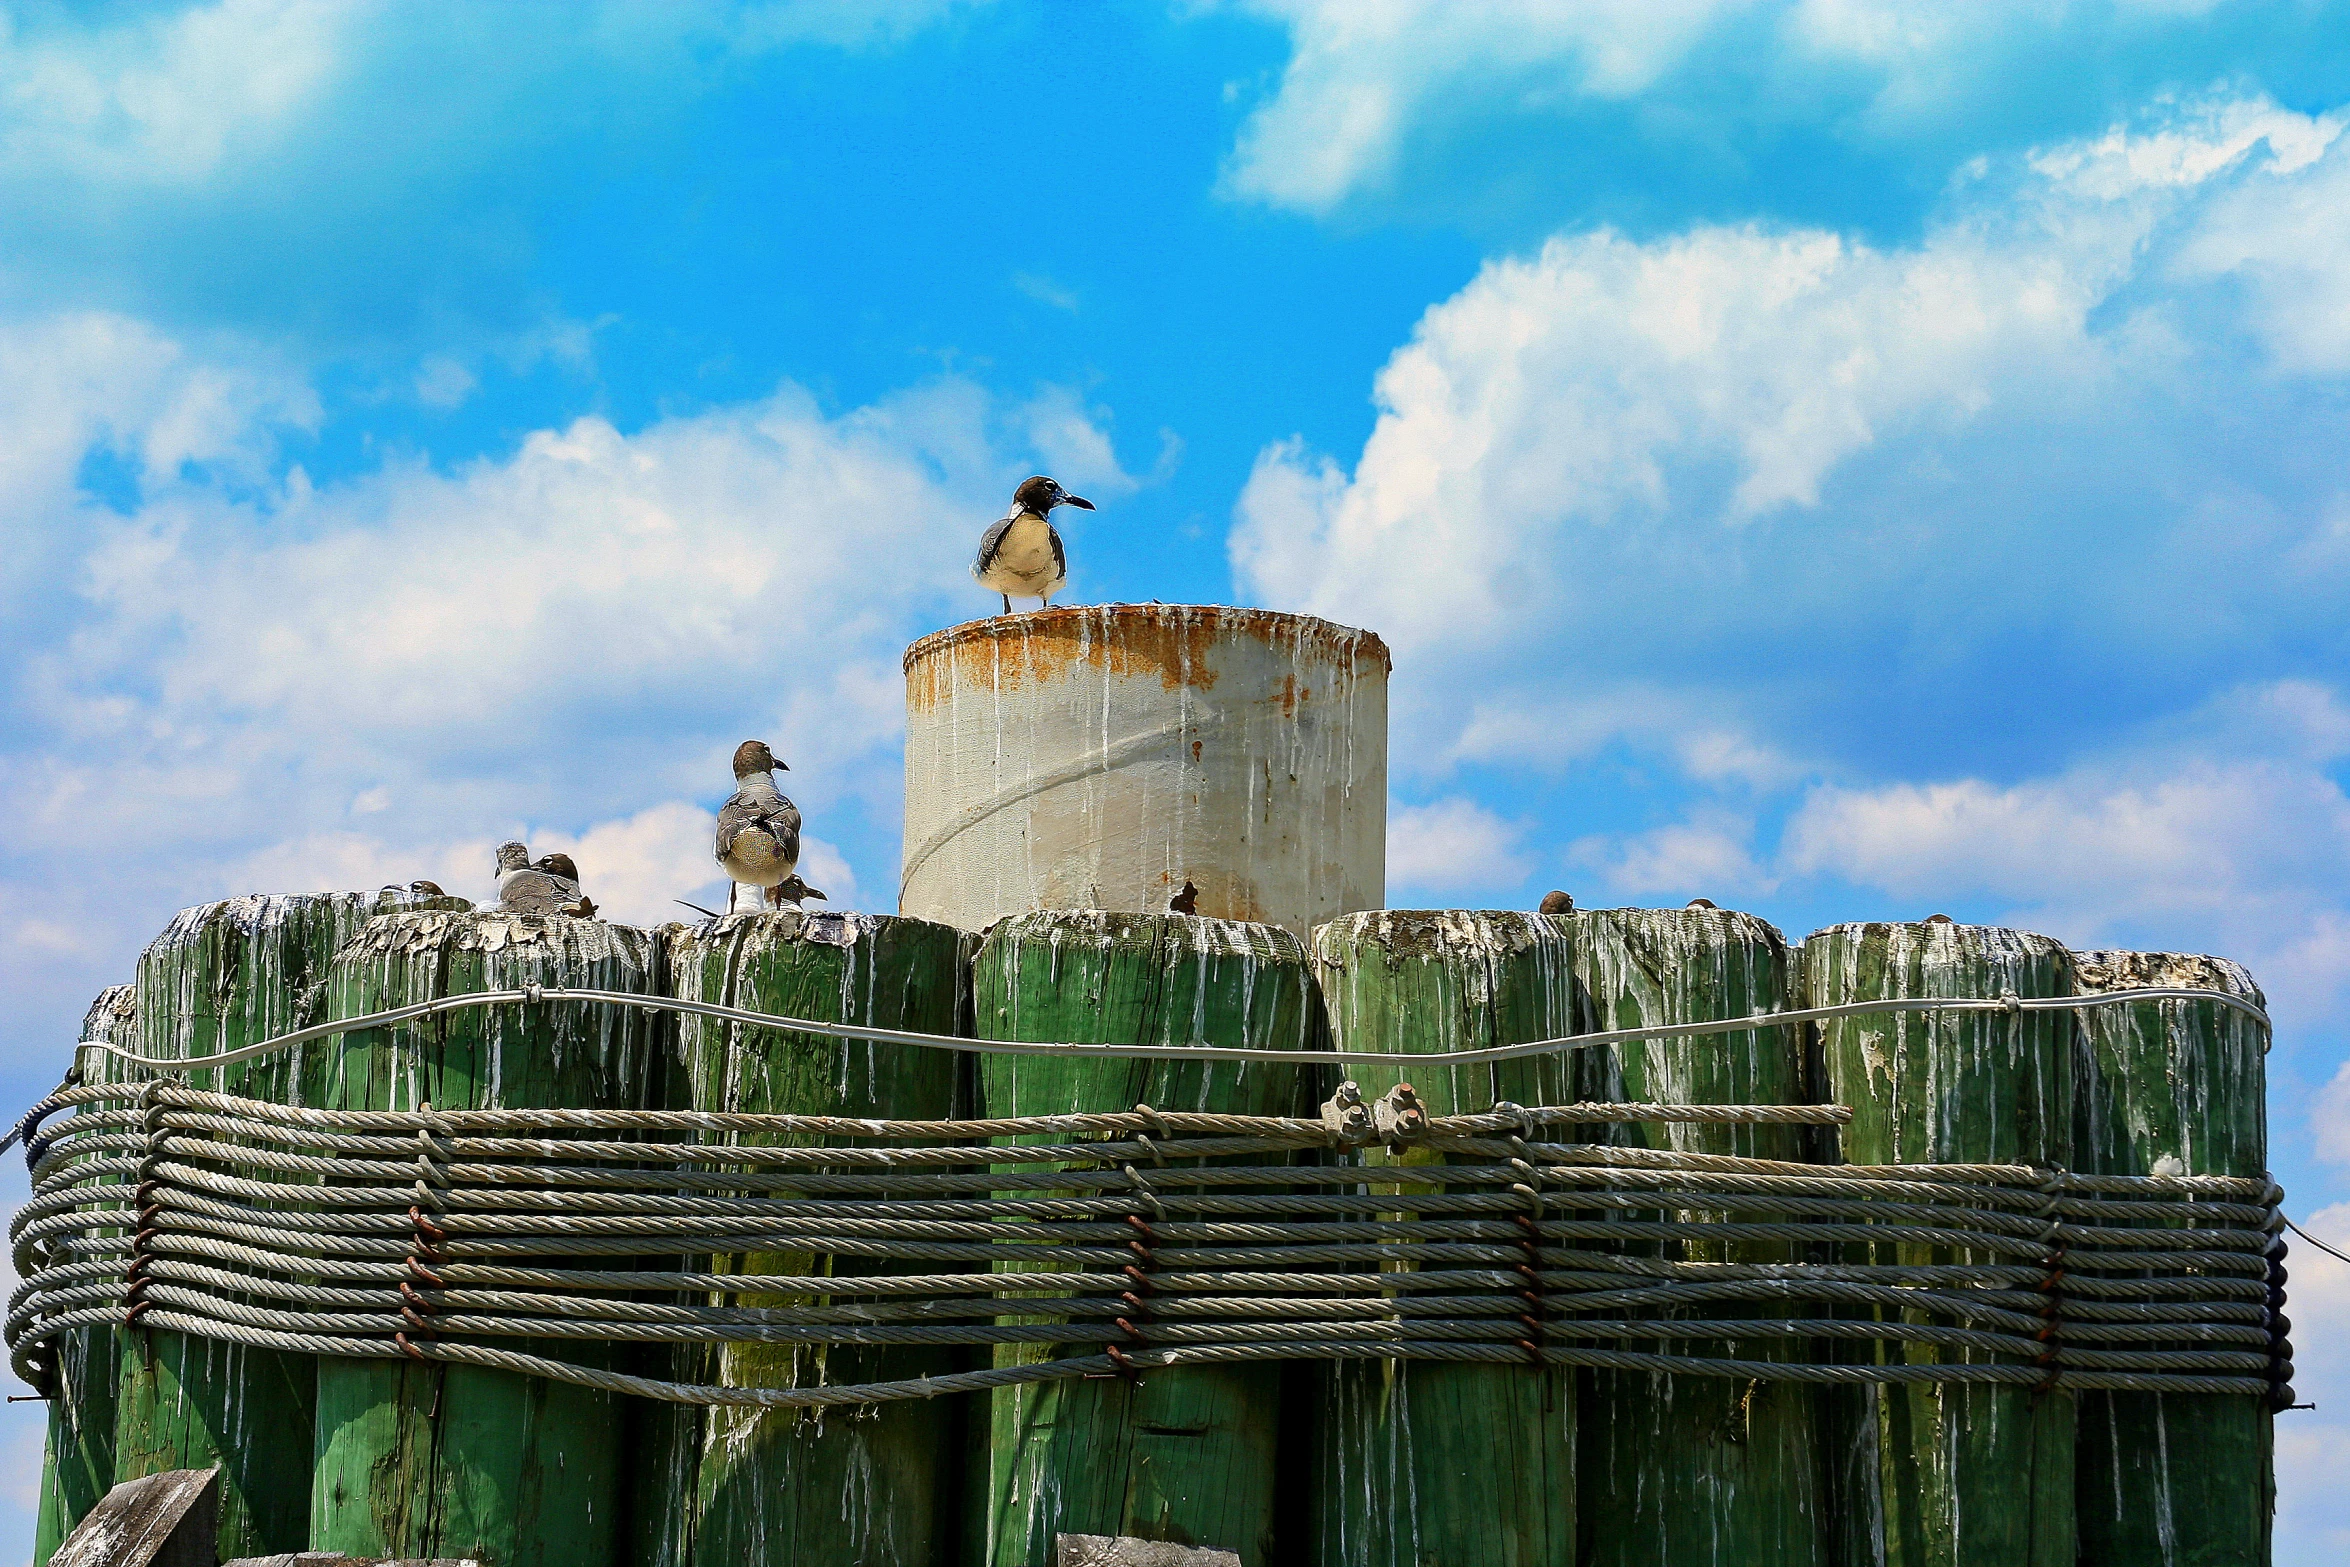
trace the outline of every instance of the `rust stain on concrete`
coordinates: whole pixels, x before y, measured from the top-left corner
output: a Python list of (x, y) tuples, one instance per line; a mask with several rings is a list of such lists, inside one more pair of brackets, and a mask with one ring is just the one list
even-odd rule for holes
[[(903, 660), (910, 710), (927, 712), (956, 689), (1007, 691), (1054, 682), (1080, 663), (1098, 666), (1113, 678), (1157, 677), (1167, 691), (1212, 689), (1219, 675), (1210, 656), (1213, 649), (1242, 636), (1312, 652), (1331, 661), (1350, 677), (1359, 666), (1374, 666), (1382, 676), (1391, 668), (1391, 655), (1377, 635), (1311, 617), (1262, 610), (1208, 606), (1119, 604), (1068, 608), (988, 618), (945, 629), (911, 644)], [(1287, 679), (1276, 698), (1285, 717), (1311, 693)]]

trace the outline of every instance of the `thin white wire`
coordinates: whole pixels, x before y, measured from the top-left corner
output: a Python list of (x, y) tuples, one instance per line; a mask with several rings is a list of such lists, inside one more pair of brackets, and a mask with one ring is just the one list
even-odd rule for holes
[(1646, 1039), (1734, 1033), (1797, 1023), (1896, 1012), (2031, 1012), (2079, 1009), (2165, 1000), (2208, 1001), (2238, 1009), (2267, 1028), (2271, 1022), (2260, 1006), (2219, 990), (2176, 987), (2143, 988), (2072, 997), (1912, 998), (1876, 1000), (1704, 1021), (1611, 1030), (1501, 1046), (1427, 1053), (1237, 1048), (1194, 1044), (1152, 1045), (994, 1041), (781, 1016), (715, 1004), (601, 990), (532, 986), (447, 997), (301, 1029), (241, 1048), (204, 1057), (174, 1059), (146, 1057), (101, 1040), (82, 1040), (76, 1048), (101, 1051), (153, 1071), (179, 1073), (223, 1066), (324, 1038), (478, 1006), (549, 1001), (584, 1001), (674, 1012), (851, 1040), (986, 1054), (1270, 1063), (1380, 1062), (1431, 1067), (1500, 1061)]

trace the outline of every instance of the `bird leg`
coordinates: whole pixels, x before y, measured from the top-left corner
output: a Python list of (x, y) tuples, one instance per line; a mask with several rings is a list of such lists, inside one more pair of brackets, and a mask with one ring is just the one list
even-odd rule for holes
[(728, 915), (730, 916), (735, 912), (736, 900), (739, 884), (730, 878), (729, 882)]
[(1008, 594), (1001, 594), (1004, 615), (1009, 615), (1012, 611)]

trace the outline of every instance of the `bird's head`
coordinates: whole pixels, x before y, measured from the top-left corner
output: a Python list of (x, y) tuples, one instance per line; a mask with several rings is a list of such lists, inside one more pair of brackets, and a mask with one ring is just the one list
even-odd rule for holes
[(501, 873), (529, 868), (528, 849), (522, 842), (510, 840), (498, 846), (496, 853), (497, 868)]
[(757, 740), (747, 740), (738, 747), (733, 758), (733, 774), (738, 780), (770, 772), (777, 769), (789, 770), (787, 766), (773, 755), (766, 742)]
[(1014, 503), (1017, 508), (1044, 517), (1056, 506), (1069, 505), (1088, 510), (1096, 509), (1089, 500), (1067, 493), (1056, 480), (1039, 474), (1023, 482), (1015, 492)]
[(575, 864), (569, 855), (557, 851), (540, 857), (535, 863), (534, 869), (574, 882), (580, 879)]

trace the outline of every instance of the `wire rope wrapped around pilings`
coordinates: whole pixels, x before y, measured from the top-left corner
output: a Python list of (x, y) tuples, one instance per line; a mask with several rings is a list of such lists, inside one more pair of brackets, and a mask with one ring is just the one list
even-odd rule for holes
[[(1106, 1353), (845, 1387), (720, 1387), (653, 1380), (506, 1346), (613, 1343), (1008, 1344), (1080, 1338), (1045, 1317), (1114, 1324), (1130, 1369), (1253, 1360), (1386, 1358), (1524, 1363), (1525, 1203), (1507, 1189), (1533, 1171), (1544, 1212), (1531, 1248), (1550, 1315), (1536, 1353), (1546, 1363), (1807, 1382), (1931, 1381), (2272, 1396), (2267, 1253), (2282, 1222), (2273, 1183), (2222, 1176), (2083, 1176), (2019, 1165), (1838, 1166), (1522, 1140), (1524, 1125), (1724, 1119), (1840, 1123), (1838, 1106), (1565, 1105), (1402, 1120), (1333, 1109), (1326, 1120), (1155, 1112), (909, 1122), (647, 1111), (316, 1111), (157, 1082), (69, 1087), (40, 1108), (83, 1110), (30, 1144), (34, 1193), (10, 1226), (19, 1284), (7, 1303), (6, 1335), (17, 1374), (47, 1387), (59, 1340), (81, 1326), (122, 1322), (136, 1280), (145, 1324), (232, 1343), (330, 1356), (476, 1364), (672, 1402), (776, 1408), (857, 1404), (1123, 1370)], [(1620, 1245), (1668, 1239), (1800, 1241), (1960, 1248), (1963, 1264), (1678, 1262)], [(1420, 1166), (1409, 1220), (1390, 1197), (1352, 1191), (1360, 1172), (1299, 1155), (1369, 1141), (1419, 1145), (1446, 1162)], [(827, 1253), (925, 1269), (791, 1278), (634, 1264), (750, 1252)], [(1158, 1203), (1148, 1321), (1126, 1310), (1131, 1169), (1144, 1169)], [(1965, 1347), (1964, 1362), (1861, 1364), (1828, 1348), (1855, 1340)], [(2039, 1266), (2050, 1234), (2063, 1236), (2069, 1276), (2052, 1324)], [(410, 1256), (424, 1204), (444, 1239), (423, 1277)], [(1697, 1356), (1600, 1345), (1702, 1339), (1737, 1352)], [(1034, 1261), (1036, 1221), (1052, 1220), (1053, 1270), (976, 1272)], [(760, 1307), (730, 1302), (738, 1293), (822, 1295), (825, 1305)], [(1723, 1214), (1700, 1223), (1610, 1220), (1610, 1212)], [(845, 1146), (772, 1146), (819, 1129)], [(742, 1142), (647, 1140), (695, 1128)], [(1834, 1309), (1869, 1303), (1902, 1307), (1862, 1319)]]

